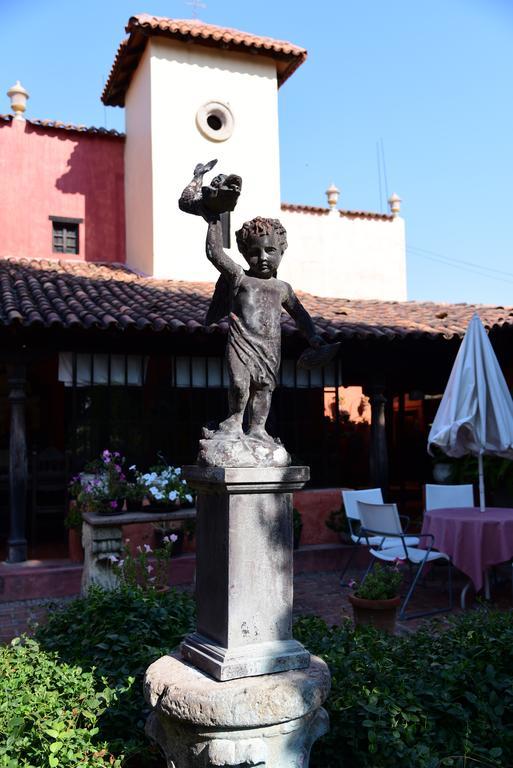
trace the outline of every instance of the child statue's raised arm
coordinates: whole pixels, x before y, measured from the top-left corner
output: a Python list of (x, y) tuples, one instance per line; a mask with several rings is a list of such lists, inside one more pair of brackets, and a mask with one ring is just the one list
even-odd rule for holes
[(228, 279), (239, 277), (243, 272), (242, 267), (233, 260), (223, 249), (223, 239), (221, 223), (219, 217), (213, 217), (208, 221), (208, 226), (206, 242), (206, 255), (210, 262)]

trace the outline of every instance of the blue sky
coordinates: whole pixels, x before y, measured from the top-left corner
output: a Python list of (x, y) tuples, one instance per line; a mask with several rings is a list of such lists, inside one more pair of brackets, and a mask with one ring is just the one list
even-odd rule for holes
[[(326, 1), (317, 4), (295, 0), (247, 2), (240, 0), (205, 0), (196, 13), (205, 21), (292, 41), (309, 49), (309, 59), (280, 90), (282, 200), (290, 202), (325, 206), (324, 190), (333, 180), (341, 190), (340, 207), (384, 211), (385, 188), (402, 196), (408, 247), (408, 296), (412, 299), (513, 305), (513, 103), (511, 89), (513, 70), (513, 3), (503, 0), (410, 0)], [(30, 93), (29, 116), (123, 129), (123, 110), (103, 107), (99, 98), (129, 16), (140, 11), (178, 18), (191, 17), (194, 8), (183, 0), (145, 0), (144, 6), (129, 0), (0, 0), (0, 94), (19, 78)], [(378, 172), (378, 147), (384, 150), (386, 177)], [(0, 96), (0, 113), (9, 111), (8, 97)]]

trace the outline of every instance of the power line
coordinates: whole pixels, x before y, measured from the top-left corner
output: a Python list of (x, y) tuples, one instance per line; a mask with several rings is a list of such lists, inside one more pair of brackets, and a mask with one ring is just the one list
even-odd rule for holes
[[(381, 136), (380, 140), (381, 152), (383, 171), (385, 187), (386, 201), (388, 203), (389, 196), (388, 183), (386, 165), (385, 158), (385, 154), (383, 138)], [(385, 209), (386, 211), (386, 204)]]
[(513, 284), (513, 274), (508, 273), (512, 279), (508, 279), (508, 277), (495, 275), (484, 271), (487, 268), (473, 267), (469, 267), (459, 263), (455, 263), (443, 257), (431, 256), (427, 254), (413, 251), (407, 248), (407, 252), (414, 256), (418, 256), (443, 265), (457, 269), (461, 271), (498, 281), (504, 283), (504, 282)]
[(455, 263), (469, 266), (507, 276), (513, 277), (513, 272), (498, 269), (466, 260), (459, 259), (416, 246), (407, 245), (409, 249), (420, 252), (419, 255), (425, 254), (429, 254), (445, 260), (455, 262)]

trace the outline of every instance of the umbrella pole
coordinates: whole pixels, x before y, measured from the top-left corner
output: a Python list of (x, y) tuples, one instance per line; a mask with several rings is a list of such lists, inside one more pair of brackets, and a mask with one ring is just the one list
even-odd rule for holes
[(480, 453), (478, 456), (478, 465), (479, 485), (480, 507), (481, 512), (485, 512), (485, 491), (484, 482), (483, 459), (483, 455)]

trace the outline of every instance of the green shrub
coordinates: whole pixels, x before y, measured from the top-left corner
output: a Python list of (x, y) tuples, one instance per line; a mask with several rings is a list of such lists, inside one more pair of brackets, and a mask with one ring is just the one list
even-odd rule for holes
[(152, 590), (146, 592), (136, 588), (122, 587), (113, 591), (104, 591), (98, 588), (91, 589), (87, 597), (75, 600), (63, 609), (51, 613), (46, 625), (38, 629), (36, 637), (44, 648), (56, 652), (63, 662), (80, 665), (83, 669), (92, 670), (98, 686), (104, 678), (116, 692), (116, 696), (99, 720), (100, 735), (107, 739), (114, 754), (123, 753), (148, 755), (148, 742), (144, 734), (144, 725), (148, 712), (142, 693), (142, 682), (145, 670), (153, 661), (174, 649), (186, 633), (194, 629), (194, 602), (189, 595), (175, 590), (162, 594)]
[(99, 737), (98, 720), (115, 698), (115, 693), (103, 682), (79, 667), (66, 665), (58, 661), (57, 654), (44, 652), (34, 640), (17, 638), (10, 645), (0, 647), (0, 767), (5, 768), (78, 768), (98, 768), (102, 766), (121, 766), (120, 760), (112, 757), (105, 742)]
[(354, 630), (348, 620), (339, 628), (330, 629), (319, 619), (301, 618), (295, 625), (295, 635), (312, 652), (324, 658), (330, 667), (332, 678), (332, 690), (326, 705), (331, 719), (331, 731), (316, 743), (312, 752), (311, 768), (347, 768), (436, 768), (444, 766), (477, 768), (513, 766), (513, 617), (511, 613), (489, 611), (482, 609), (451, 619), (449, 628), (436, 633), (431, 626), (405, 637), (390, 637), (369, 628)]

